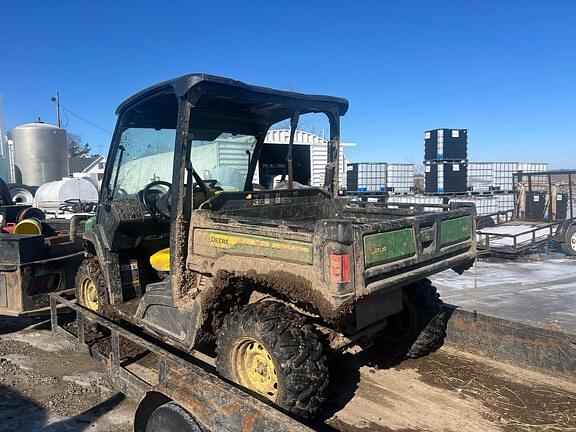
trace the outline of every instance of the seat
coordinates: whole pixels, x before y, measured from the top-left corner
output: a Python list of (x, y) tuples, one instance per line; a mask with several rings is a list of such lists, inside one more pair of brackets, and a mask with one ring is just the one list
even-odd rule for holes
[(149, 260), (151, 265), (156, 271), (161, 272), (170, 272), (170, 248), (166, 248), (158, 251), (151, 256)]

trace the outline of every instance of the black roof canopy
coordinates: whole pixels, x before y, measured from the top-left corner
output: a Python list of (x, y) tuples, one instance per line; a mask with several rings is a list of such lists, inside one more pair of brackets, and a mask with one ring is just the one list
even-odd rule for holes
[(127, 109), (135, 104), (160, 94), (172, 93), (179, 97), (187, 96), (193, 100), (197, 108), (204, 110), (241, 115), (251, 117), (255, 122), (271, 125), (288, 118), (296, 111), (302, 114), (317, 112), (331, 113), (341, 116), (345, 114), (348, 108), (348, 101), (343, 98), (319, 95), (311, 95), (273, 89), (246, 84), (236, 80), (203, 74), (190, 74), (154, 85), (134, 95), (123, 102), (118, 108), (116, 113), (121, 114)]

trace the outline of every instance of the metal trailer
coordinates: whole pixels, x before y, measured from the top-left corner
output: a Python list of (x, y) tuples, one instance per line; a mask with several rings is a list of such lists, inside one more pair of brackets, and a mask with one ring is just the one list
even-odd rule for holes
[[(111, 381), (119, 391), (139, 402), (134, 419), (134, 432), (156, 432), (168, 430), (208, 432), (213, 431), (270, 431), (303, 432), (311, 429), (255, 396), (221, 379), (213, 371), (213, 363), (209, 357), (200, 353), (185, 354), (162, 342), (143, 333), (138, 334), (78, 305), (73, 297), (73, 290), (55, 293), (50, 298), (52, 333), (66, 339), (106, 367)], [(166, 423), (156, 429), (151, 423), (154, 411), (168, 405), (182, 407), (191, 417), (186, 429), (171, 429)], [(72, 325), (65, 327), (64, 310), (75, 313), (76, 318)], [(95, 325), (103, 336), (94, 336)], [(123, 350), (130, 350), (129, 358), (125, 358)]]
[[(0, 232), (0, 315), (17, 316), (45, 313), (49, 313), (49, 293), (73, 287), (75, 273), (84, 256), (82, 240), (80, 235), (86, 215), (78, 215), (69, 220), (54, 219), (41, 222), (45, 230), (44, 235), (14, 234)], [(22, 212), (23, 206), (5, 206), (0, 209), (0, 214), (10, 219), (16, 211)]]
[(484, 216), (479, 222), (480, 228), (477, 232), (477, 244), (480, 255), (506, 256), (511, 257), (530, 252), (546, 246), (551, 242), (560, 246), (566, 254), (576, 256), (576, 170), (559, 170), (553, 171), (524, 173), (520, 172), (513, 175), (514, 187), (514, 210), (502, 211)]

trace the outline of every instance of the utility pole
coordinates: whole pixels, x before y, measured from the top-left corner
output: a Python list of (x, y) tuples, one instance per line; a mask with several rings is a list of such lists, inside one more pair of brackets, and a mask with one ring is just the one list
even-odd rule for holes
[(61, 123), (60, 104), (60, 99), (59, 92), (57, 92), (55, 98), (54, 96), (51, 98), (52, 102), (55, 102), (56, 107), (57, 125), (60, 129), (61, 127)]

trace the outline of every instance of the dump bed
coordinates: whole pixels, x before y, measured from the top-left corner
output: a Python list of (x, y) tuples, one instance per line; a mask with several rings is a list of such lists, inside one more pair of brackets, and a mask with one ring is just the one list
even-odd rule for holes
[[(299, 298), (305, 293), (308, 300), (327, 315), (340, 315), (347, 305), (362, 297), (402, 286), (450, 268), (461, 271), (470, 266), (476, 255), (474, 211), (471, 206), (438, 213), (419, 213), (413, 210), (391, 209), (385, 207), (361, 208), (348, 207), (346, 201), (329, 199), (319, 188), (291, 191), (248, 192), (217, 195), (206, 209), (194, 210), (188, 264), (192, 270), (214, 274), (219, 270), (228, 272), (257, 274), (259, 279), (290, 296), (297, 289)], [(284, 285), (289, 275), (296, 276), (296, 280), (290, 280), (288, 289)], [(278, 278), (277, 274), (286, 274), (286, 278)]]

